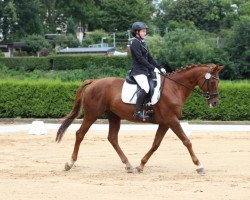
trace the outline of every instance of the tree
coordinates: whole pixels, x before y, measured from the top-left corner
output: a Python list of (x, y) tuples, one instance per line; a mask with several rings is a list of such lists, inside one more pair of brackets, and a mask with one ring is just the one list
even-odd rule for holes
[(62, 26), (66, 23), (66, 17), (64, 14), (65, 11), (63, 9), (67, 5), (65, 0), (57, 1), (59, 0), (40, 0), (40, 3), (41, 1), (43, 11), (41, 16), (44, 21), (44, 28), (45, 32), (51, 33), (55, 33), (57, 27)]
[(154, 20), (157, 23), (158, 27), (164, 30), (169, 26), (169, 21), (182, 24), (193, 22), (196, 27), (210, 32), (218, 32), (222, 28), (231, 28), (234, 22), (239, 19), (238, 7), (244, 14), (246, 12), (241, 5), (245, 5), (245, 0), (163, 0), (160, 4), (158, 11), (157, 9), (157, 14)]
[(102, 22), (102, 28), (107, 31), (114, 31), (112, 30), (116, 29), (119, 31), (124, 31), (129, 30), (133, 22), (138, 21), (142, 21), (147, 23), (151, 21), (152, 20), (150, 20), (154, 10), (153, 9), (152, 1), (142, 0), (103, 0), (101, 6), (102, 10), (105, 10), (103, 11)]
[(220, 29), (224, 28), (228, 29), (232, 27), (235, 21), (239, 20), (239, 12), (238, 12), (240, 4), (242, 4), (244, 0), (209, 0), (207, 3), (207, 13), (204, 19), (204, 23), (203, 28), (208, 31), (212, 32), (219, 32)]
[(211, 63), (213, 58), (213, 52), (216, 47), (214, 38), (211, 37), (211, 35), (207, 34), (203, 31), (187, 29), (177, 29), (166, 33), (164, 37), (160, 41), (155, 38), (158, 36), (154, 36), (154, 42), (153, 43), (152, 38), (148, 38), (152, 41), (149, 41), (150, 49), (159, 48), (157, 52), (152, 50), (152, 53), (156, 59), (170, 71), (182, 66), (185, 66), (189, 64), (198, 63)]
[(72, 17), (72, 18), (76, 24), (80, 24), (81, 23), (84, 27), (85, 25), (91, 28), (97, 28), (96, 24), (101, 24), (97, 21), (101, 18), (99, 17), (100, 11), (98, 7), (100, 3), (100, 2), (96, 0), (38, 0), (42, 3), (43, 13), (42, 18), (44, 19), (45, 23), (45, 27), (44, 28), (46, 32), (54, 33), (55, 32), (57, 27), (60, 27), (65, 30), (68, 23), (69, 18)]
[(55, 45), (60, 46), (60, 48), (73, 47), (78, 47), (79, 45), (79, 43), (75, 36), (71, 34), (66, 35), (64, 34), (60, 35), (58, 35), (55, 40)]
[(13, 28), (15, 24), (17, 21), (17, 17), (16, 8), (14, 4), (13, 0), (5, 0), (7, 1), (3, 1), (1, 5), (2, 5), (1, 20), (2, 24), (1, 24), (3, 36), (3, 40), (6, 41), (10, 41), (13, 32)]
[(192, 21), (197, 27), (201, 27), (203, 18), (205, 17), (206, 13), (206, 5), (204, 0), (163, 0), (160, 5), (160, 10), (158, 10), (158, 17), (160, 17), (163, 22), (162, 23), (167, 22), (170, 20), (179, 22), (186, 21)]
[(240, 16), (242, 16), (246, 15), (247, 16), (248, 15), (249, 17), (250, 13), (250, 2), (249, 1), (245, 1), (245, 3), (243, 0), (243, 2), (239, 4), (239, 10), (238, 8), (239, 12), (238, 10)]
[(68, 18), (67, 27), (67, 32), (65, 33), (75, 35), (75, 33), (76, 25), (72, 16), (70, 16), (69, 20)]
[(235, 66), (239, 68), (239, 72), (243, 78), (248, 78), (250, 74), (250, 17), (246, 17), (242, 19), (237, 23), (236, 23), (233, 30), (234, 30), (231, 36), (228, 41), (227, 47), (226, 47), (228, 52), (231, 56), (231, 61), (235, 62)]
[(51, 45), (43, 36), (39, 35), (29, 35), (27, 36), (21, 40), (24, 41), (26, 45), (23, 49), (23, 50), (28, 52), (28, 53), (32, 55), (36, 55), (37, 52), (43, 49), (51, 49), (52, 47)]
[(42, 21), (40, 17), (42, 11), (41, 7), (41, 3), (37, 0), (28, 1), (26, 0), (15, 0), (15, 3), (17, 12), (18, 20), (17, 18), (17, 23), (15, 26), (15, 33), (19, 38), (24, 36), (25, 35), (29, 35), (36, 34), (40, 35), (44, 34), (44, 31)]
[(86, 37), (85, 37), (83, 42), (83, 46), (87, 47), (89, 45), (94, 44), (101, 43), (102, 37), (105, 37), (107, 41), (109, 38), (107, 33), (104, 32), (106, 31), (100, 30), (96, 30), (91, 33), (86, 35)]
[(100, 25), (100, 18), (101, 20), (100, 14), (102, 13), (99, 8), (100, 3), (99, 1), (89, 0), (67, 0), (67, 2), (65, 10), (65, 15), (68, 16), (72, 16), (75, 22), (81, 24), (85, 27), (86, 26), (90, 29), (92, 30), (98, 28), (98, 25)]

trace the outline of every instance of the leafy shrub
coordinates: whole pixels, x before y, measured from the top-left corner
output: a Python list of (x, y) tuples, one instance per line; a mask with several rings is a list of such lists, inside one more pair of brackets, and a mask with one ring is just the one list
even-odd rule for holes
[(233, 32), (228, 42), (226, 49), (230, 56), (230, 60), (235, 63), (236, 68), (239, 72), (240, 78), (249, 78), (250, 72), (250, 17), (246, 17), (237, 22), (234, 27)]
[(25, 43), (26, 44), (24, 48), (23, 46), (23, 50), (27, 52), (32, 55), (36, 55), (37, 52), (45, 48), (46, 49), (51, 49), (52, 47), (51, 45), (43, 36), (39, 35), (28, 35), (27, 37), (23, 38), (23, 40)]
[(166, 33), (163, 39), (164, 49), (163, 47), (157, 56), (156, 54), (156, 59), (160, 59), (170, 70), (174, 70), (179, 67), (184, 66), (195, 63), (211, 63), (211, 58), (215, 47), (215, 40), (210, 39), (208, 40), (203, 32), (198, 30), (184, 29), (176, 29), (176, 30)]
[[(86, 47), (87, 47), (92, 44), (96, 44), (101, 43), (102, 37), (106, 37), (106, 39), (109, 39), (109, 37), (107, 33), (105, 31), (101, 30), (96, 30), (86, 35), (83, 41), (83, 46)], [(107, 41), (103, 41), (106, 43), (107, 43)]]
[(68, 82), (81, 81), (85, 79), (92, 79), (108, 77), (108, 76), (119, 77), (123, 78), (127, 76), (128, 72), (126, 69), (122, 68), (111, 67), (101, 68), (93, 68), (69, 70), (45, 70), (47, 71), (36, 69), (32, 72), (28, 72), (20, 69), (19, 71), (14, 70), (10, 70), (5, 67), (3, 68), (0, 67), (0, 79), (3, 80), (9, 79), (22, 80), (28, 80), (33, 81), (38, 79), (55, 80), (59, 80), (64, 82)]
[(96, 55), (73, 56), (68, 55), (66, 56), (60, 56), (36, 57), (32, 57), (4, 58), (0, 58), (0, 63), (4, 64), (7, 68), (17, 70), (32, 71), (36, 69), (43, 70), (65, 70), (84, 69), (88, 69), (97, 70), (101, 73), (107, 69), (105, 68), (114, 68), (130, 70), (131, 66), (131, 60), (127, 57), (110, 56)]
[(40, 56), (44, 56), (44, 57), (49, 55), (49, 50), (45, 48), (41, 49), (39, 53), (40, 53)]
[(0, 57), (5, 57), (4, 54), (5, 53), (2, 53), (1, 49), (0, 52)]
[[(52, 81), (10, 81), (0, 81), (0, 117), (22, 117), (55, 118), (62, 117), (69, 113), (72, 107), (76, 90), (80, 84), (80, 82), (63, 83), (58, 81), (50, 82)], [(220, 86), (221, 94), (221, 103), (217, 108), (210, 109), (203, 98), (193, 93), (185, 105), (183, 111), (182, 119), (191, 120), (197, 119), (204, 120), (220, 120), (224, 121), (231, 120), (250, 120), (250, 106), (249, 102), (250, 96), (250, 84), (246, 80), (241, 82), (222, 82)]]
[(50, 67), (49, 59), (45, 57), (40, 58), (34, 57), (14, 57), (12, 58), (0, 58), (0, 62), (6, 66), (9, 69), (17, 70), (32, 71), (35, 69), (47, 70), (51, 68)]
[(184, 107), (183, 112), (183, 119), (190, 119), (211, 120), (218, 120), (227, 121), (238, 120), (236, 121), (250, 120), (250, 106), (249, 102), (250, 96), (250, 86), (249, 82), (245, 81), (237, 82), (232, 82), (228, 81), (226, 82), (222, 82), (220, 86), (220, 105), (215, 108), (209, 108), (206, 102), (203, 98), (198, 96), (194, 92), (190, 97)]
[(69, 35), (61, 34), (63, 35), (58, 35), (55, 40), (55, 42), (54, 40), (55, 45), (60, 46), (60, 48), (73, 47), (78, 47), (79, 45), (79, 43), (77, 39), (74, 35), (70, 34)]
[(78, 84), (74, 83), (69, 84), (65, 83), (63, 84), (59, 82), (45, 82), (47, 81), (29, 82), (25, 81), (23, 82), (9, 81), (0, 82), (0, 93), (2, 94), (0, 97), (0, 117), (24, 117), (22, 118), (31, 117), (41, 117), (45, 118), (50, 117), (62, 117), (66, 115), (71, 110), (74, 99), (75, 92)]

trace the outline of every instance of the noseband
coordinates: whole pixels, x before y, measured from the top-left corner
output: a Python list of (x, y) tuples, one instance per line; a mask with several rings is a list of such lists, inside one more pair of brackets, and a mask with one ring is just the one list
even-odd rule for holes
[(206, 100), (210, 100), (214, 98), (219, 96), (219, 92), (213, 93), (210, 92), (210, 79), (213, 78), (219, 80), (219, 77), (217, 77), (211, 74), (211, 67), (209, 67), (208, 71), (205, 75), (203, 85), (202, 83), (201, 89), (206, 83), (207, 85), (207, 92), (201, 92), (195, 88), (193, 89), (173, 79), (169, 77), (169, 74), (166, 74), (160, 73), (163, 77), (164, 75), (164, 80), (162, 85), (161, 88), (161, 92), (163, 87), (163, 86), (165, 82), (165, 78), (167, 78), (172, 81), (190, 90), (192, 90), (201, 96), (203, 96)]

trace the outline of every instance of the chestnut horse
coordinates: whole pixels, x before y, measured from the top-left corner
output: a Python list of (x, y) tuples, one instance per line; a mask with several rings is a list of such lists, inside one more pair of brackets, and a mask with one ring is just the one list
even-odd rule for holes
[[(158, 149), (165, 134), (170, 127), (173, 131), (186, 147), (191, 157), (193, 162), (197, 167), (196, 171), (200, 174), (205, 174), (205, 170), (194, 152), (190, 141), (184, 132), (180, 124), (179, 120), (185, 102), (193, 90), (204, 96), (210, 106), (212, 107), (218, 104), (218, 97), (219, 71), (224, 67), (211, 64), (193, 64), (193, 65), (183, 68), (169, 74), (161, 76), (162, 88), (160, 100), (153, 106), (155, 121), (158, 127), (152, 146), (142, 159), (140, 165), (136, 169), (137, 172), (142, 172), (151, 155)], [(79, 114), (82, 108), (84, 108), (84, 118), (80, 128), (76, 133), (76, 138), (73, 153), (70, 162), (65, 164), (65, 170), (70, 170), (76, 161), (77, 159), (80, 145), (91, 125), (105, 112), (109, 122), (109, 128), (108, 139), (118, 154), (121, 160), (125, 165), (126, 171), (130, 173), (133, 172), (133, 168), (128, 159), (120, 147), (118, 141), (118, 131), (119, 133), (121, 119), (125, 119), (134, 122), (143, 122), (133, 118), (133, 114), (135, 107), (134, 105), (123, 103), (121, 99), (121, 92), (124, 81), (122, 78), (102, 78), (104, 79), (85, 80), (78, 89), (76, 93), (75, 100), (71, 113), (67, 116), (61, 125), (57, 133), (56, 141), (60, 142), (66, 130), (72, 122)], [(203, 92), (197, 91), (194, 86), (198, 86)]]

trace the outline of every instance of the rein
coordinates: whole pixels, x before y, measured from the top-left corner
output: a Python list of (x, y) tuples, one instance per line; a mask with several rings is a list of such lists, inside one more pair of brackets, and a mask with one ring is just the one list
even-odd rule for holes
[(182, 86), (190, 90), (194, 91), (194, 92), (208, 100), (212, 99), (218, 96), (219, 96), (219, 92), (214, 93), (210, 93), (209, 81), (211, 77), (216, 79), (220, 79), (219, 78), (212, 75), (211, 76), (210, 70), (209, 68), (209, 71), (206, 73), (204, 82), (203, 83), (201, 87), (201, 89), (206, 82), (207, 82), (207, 87), (208, 91), (206, 92), (201, 92), (195, 88), (193, 89), (169, 77), (169, 74), (159, 73), (164, 77), (163, 84), (161, 86), (161, 93), (165, 82), (165, 78), (166, 78), (176, 83), (177, 84)]

